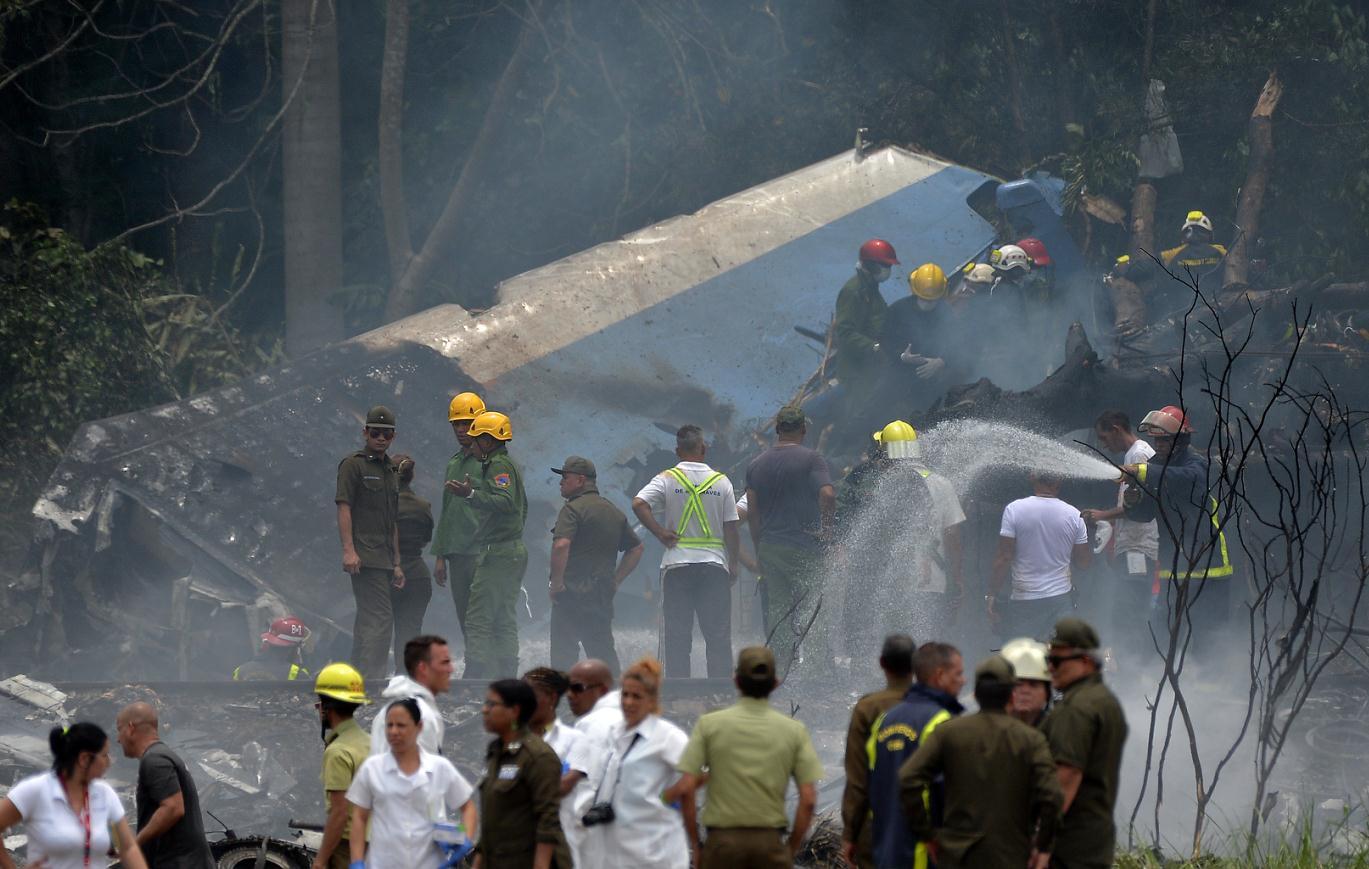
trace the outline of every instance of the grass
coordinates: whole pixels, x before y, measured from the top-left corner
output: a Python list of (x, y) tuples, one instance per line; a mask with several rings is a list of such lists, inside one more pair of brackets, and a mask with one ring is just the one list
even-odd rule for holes
[(1369, 830), (1362, 825), (1353, 823), (1348, 812), (1343, 821), (1315, 831), (1310, 820), (1305, 820), (1276, 840), (1268, 838), (1252, 838), (1247, 834), (1235, 835), (1215, 853), (1205, 854), (1195, 859), (1172, 858), (1146, 849), (1136, 849), (1119, 853), (1114, 864), (1119, 869), (1219, 869), (1256, 866), (1271, 869), (1311, 869), (1315, 867), (1346, 867), (1350, 869), (1369, 869)]

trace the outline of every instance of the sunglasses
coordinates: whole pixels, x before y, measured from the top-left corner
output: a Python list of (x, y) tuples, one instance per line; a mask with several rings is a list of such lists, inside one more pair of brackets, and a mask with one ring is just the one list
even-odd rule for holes
[(1046, 658), (1047, 665), (1050, 667), (1057, 667), (1064, 663), (1074, 660), (1079, 660), (1088, 657), (1084, 654), (1078, 653), (1066, 655), (1047, 655)]
[(571, 693), (581, 693), (589, 689), (589, 685), (582, 682), (573, 682), (567, 687)]
[(388, 440), (395, 438), (395, 430), (391, 429), (386, 429), (368, 428), (368, 434), (370, 437)]

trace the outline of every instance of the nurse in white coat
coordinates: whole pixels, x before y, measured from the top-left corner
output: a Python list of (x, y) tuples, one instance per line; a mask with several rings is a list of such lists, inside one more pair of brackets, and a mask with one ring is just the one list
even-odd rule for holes
[(386, 735), (391, 751), (369, 757), (358, 770), (346, 797), (352, 805), (351, 820), (354, 830), (370, 829), (369, 852), (365, 836), (352, 837), (350, 858), (354, 866), (361, 860), (368, 869), (438, 869), (446, 857), (437, 843), (435, 823), (446, 822), (449, 811), (457, 810), (468, 837), (477, 829), (477, 814), (472, 798), (473, 788), (446, 758), (421, 750), (418, 740), (423, 717), (418, 704), (412, 697), (393, 701), (385, 711)]
[(659, 692), (662, 669), (660, 662), (648, 656), (625, 670), (621, 680), (623, 720), (615, 725), (611, 735), (610, 754), (597, 801), (612, 803), (615, 819), (604, 826), (604, 867), (623, 869), (688, 869), (698, 840), (693, 795), (674, 807), (661, 801), (663, 793), (681, 777), (675, 768), (689, 739), (679, 727), (659, 717)]

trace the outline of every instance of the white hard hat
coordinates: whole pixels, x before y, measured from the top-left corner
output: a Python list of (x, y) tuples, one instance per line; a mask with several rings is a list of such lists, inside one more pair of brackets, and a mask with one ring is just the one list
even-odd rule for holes
[(1051, 678), (1047, 666), (1046, 658), (1047, 648), (1045, 644), (1029, 638), (1019, 638), (1010, 641), (1002, 647), (999, 653), (1012, 664), (1017, 678), (1021, 679), (1050, 682)]
[(977, 263), (968, 269), (965, 274), (964, 281), (969, 282), (983, 284), (991, 284), (995, 279), (994, 271), (992, 266), (986, 263)]
[(1181, 231), (1195, 226), (1203, 229), (1210, 233), (1213, 231), (1213, 225), (1209, 217), (1201, 211), (1196, 210), (1188, 212)]
[(1032, 264), (1032, 258), (1020, 247), (1010, 243), (999, 248), (997, 254), (996, 266), (1001, 270), (1006, 271), (1019, 268), (1029, 270)]

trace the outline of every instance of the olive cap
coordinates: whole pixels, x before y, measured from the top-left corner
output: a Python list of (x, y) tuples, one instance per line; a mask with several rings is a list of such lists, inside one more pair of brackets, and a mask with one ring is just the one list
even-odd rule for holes
[(736, 676), (764, 679), (772, 679), (776, 677), (776, 667), (774, 655), (770, 648), (763, 646), (751, 646), (742, 649), (739, 653), (736, 670)]
[(597, 472), (594, 463), (585, 457), (571, 455), (567, 457), (560, 468), (551, 468), (552, 472), (559, 475), (572, 474), (578, 474), (593, 479), (597, 477)]
[(1100, 639), (1096, 630), (1082, 619), (1075, 617), (1067, 617), (1060, 620), (1055, 624), (1053, 633), (1049, 641), (1049, 645), (1057, 647), (1071, 647), (1083, 650), (1095, 650), (1101, 647)]
[(392, 429), (396, 428), (396, 421), (395, 414), (387, 407), (378, 405), (371, 408), (368, 412), (366, 419), (366, 426), (370, 428), (385, 428)]
[(981, 662), (975, 669), (975, 682), (988, 681), (1011, 686), (1016, 680), (1016, 674), (1013, 666), (1002, 654), (993, 654)]
[(777, 412), (775, 417), (776, 425), (780, 427), (793, 428), (800, 426), (806, 426), (807, 419), (802, 408), (796, 405), (786, 405)]

